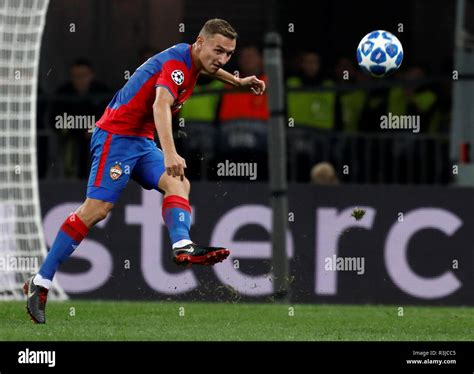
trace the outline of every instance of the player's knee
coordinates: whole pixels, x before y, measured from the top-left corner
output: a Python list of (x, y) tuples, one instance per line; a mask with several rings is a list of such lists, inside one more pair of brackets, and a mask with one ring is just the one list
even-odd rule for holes
[(104, 206), (105, 207), (100, 207), (97, 211), (96, 218), (98, 221), (102, 221), (102, 220), (106, 219), (110, 211), (110, 210), (108, 207)]
[(88, 227), (92, 227), (98, 222), (106, 218), (108, 214), (113, 208), (113, 204), (111, 203), (90, 199), (87, 199), (85, 203), (78, 208), (76, 212), (82, 220)]
[(169, 188), (167, 192), (171, 194), (182, 195), (189, 195), (190, 189), (190, 183), (188, 179), (184, 178), (182, 182), (179, 178), (174, 178), (172, 179), (174, 180), (169, 183)]
[(190, 192), (190, 183), (188, 179), (186, 178), (184, 178), (182, 182), (180, 179), (176, 178), (177, 180), (176, 189), (176, 193), (180, 195), (186, 195), (186, 197), (188, 197)]
[(160, 188), (164, 191), (169, 194), (184, 195), (189, 195), (190, 189), (190, 183), (187, 178), (181, 179), (177, 177), (166, 176), (165, 178), (160, 181)]
[(183, 183), (182, 181), (184, 190), (188, 195), (190, 192), (190, 190), (191, 186), (190, 181), (186, 178), (184, 178)]
[(105, 220), (113, 207), (112, 203), (105, 202), (101, 202), (95, 206), (95, 215), (97, 220), (100, 221)]

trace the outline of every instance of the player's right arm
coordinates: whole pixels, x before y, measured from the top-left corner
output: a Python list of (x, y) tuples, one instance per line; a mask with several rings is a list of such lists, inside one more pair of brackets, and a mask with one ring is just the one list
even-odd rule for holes
[(167, 88), (159, 85), (156, 89), (156, 95), (153, 107), (153, 113), (155, 125), (159, 136), (160, 144), (164, 154), (164, 163), (168, 175), (179, 176), (183, 181), (184, 175), (184, 170), (186, 167), (185, 159), (178, 155), (175, 147), (172, 130), (172, 116), (171, 107), (173, 104), (175, 99)]

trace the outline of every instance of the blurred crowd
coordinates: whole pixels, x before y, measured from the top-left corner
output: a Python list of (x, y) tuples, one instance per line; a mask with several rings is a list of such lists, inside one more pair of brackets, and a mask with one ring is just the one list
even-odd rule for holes
[[(337, 184), (341, 182), (372, 183), (449, 183), (447, 138), (449, 131), (451, 104), (450, 84), (429, 80), (429, 73), (420, 66), (406, 66), (393, 76), (382, 80), (388, 84), (377, 85), (356, 66), (355, 58), (342, 56), (331, 66), (325, 65), (323, 57), (314, 51), (301, 51), (290, 61), (285, 61), (287, 116), (288, 175), (291, 181), (304, 182), (323, 180), (323, 184)], [(216, 180), (216, 163), (228, 159), (237, 162), (258, 162), (258, 180), (265, 181), (268, 177), (267, 142), (269, 113), (267, 95), (258, 96), (245, 92), (237, 92), (223, 83), (201, 76), (193, 94), (174, 121), (175, 137), (179, 151), (186, 160), (188, 177), (193, 180)], [(91, 130), (58, 128), (58, 118), (66, 115), (94, 117), (98, 121), (114, 92), (96, 79), (92, 65), (86, 59), (77, 59), (69, 69), (69, 80), (58, 88), (52, 99), (40, 101), (39, 129), (53, 135), (53, 139), (39, 139), (39, 177), (87, 178), (90, 164), (89, 147)], [(239, 46), (236, 63), (239, 76), (255, 75), (265, 80), (262, 51), (256, 45)], [(380, 128), (381, 116), (388, 114), (419, 116), (420, 132), (415, 134), (407, 130), (384, 130)], [(146, 47), (141, 53), (139, 65), (156, 52)]]

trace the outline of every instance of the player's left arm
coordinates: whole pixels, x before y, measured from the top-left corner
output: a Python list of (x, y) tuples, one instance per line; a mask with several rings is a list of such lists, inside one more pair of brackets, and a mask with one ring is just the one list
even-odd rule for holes
[(255, 75), (243, 78), (236, 77), (236, 76), (228, 72), (221, 68), (212, 76), (217, 79), (226, 83), (228, 83), (237, 87), (248, 87), (254, 94), (258, 95), (262, 95), (264, 92), (266, 87), (264, 81), (257, 78)]

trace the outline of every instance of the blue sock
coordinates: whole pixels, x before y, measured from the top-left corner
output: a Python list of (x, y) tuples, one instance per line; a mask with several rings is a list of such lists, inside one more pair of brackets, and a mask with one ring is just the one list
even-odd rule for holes
[(191, 209), (188, 200), (185, 199), (176, 195), (171, 195), (163, 199), (162, 214), (166, 226), (167, 226), (170, 238), (172, 244), (184, 239), (190, 240), (190, 236), (189, 234), (191, 223)]
[(61, 227), (45, 260), (40, 268), (39, 273), (45, 279), (52, 280), (60, 264), (68, 258), (87, 234), (89, 229), (80, 219), (77, 215), (73, 213), (66, 220)]

